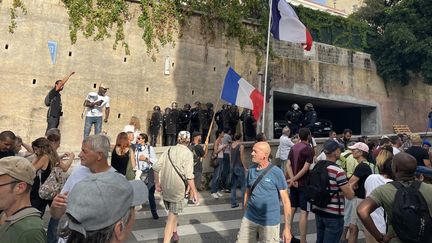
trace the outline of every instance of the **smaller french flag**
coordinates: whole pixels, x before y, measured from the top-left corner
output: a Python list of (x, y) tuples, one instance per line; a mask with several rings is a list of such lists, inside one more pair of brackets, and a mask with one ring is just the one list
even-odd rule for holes
[(238, 74), (230, 67), (226, 75), (221, 95), (221, 99), (227, 102), (240, 107), (247, 108), (253, 111), (253, 115), (256, 120), (258, 120), (263, 109), (263, 95), (254, 87), (244, 79)]

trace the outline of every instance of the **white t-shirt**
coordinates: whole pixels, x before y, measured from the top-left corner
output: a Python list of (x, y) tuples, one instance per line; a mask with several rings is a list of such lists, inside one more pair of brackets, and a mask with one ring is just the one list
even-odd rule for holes
[(103, 96), (99, 95), (96, 97), (98, 97), (96, 101), (94, 99), (94, 98), (90, 93), (94, 93), (92, 92), (91, 91), (88, 95), (87, 94), (86, 100), (90, 102), (96, 102), (102, 100), (102, 104), (100, 106), (96, 106), (92, 108), (88, 107), (86, 107), (86, 111), (85, 113), (87, 117), (102, 117), (103, 115), (103, 107), (108, 108), (110, 107), (109, 103), (110, 99), (109, 96)]
[[(380, 186), (392, 181), (391, 179), (384, 178), (382, 175), (378, 174), (373, 174), (368, 176), (366, 180), (364, 185), (366, 193), (366, 196), (369, 196), (373, 190)], [(382, 207), (378, 207), (372, 214), (371, 212), (371, 217), (373, 220), (377, 228), (382, 234), (386, 234), (386, 222), (384, 216), (384, 210)]]
[[(69, 192), (73, 189), (74, 185), (93, 173), (91, 172), (89, 168), (84, 166), (80, 164), (79, 164), (77, 165), (76, 165), (71, 174), (68, 178), (63, 187), (61, 191), (61, 193)], [(116, 170), (112, 167), (110, 167), (109, 172), (115, 172)]]
[[(138, 151), (138, 144), (135, 153), (136, 157), (136, 161), (138, 161), (138, 167), (139, 169), (145, 171), (143, 170), (149, 169), (157, 163), (157, 159), (155, 151), (153, 147), (147, 144), (143, 146), (142, 147), (140, 151)], [(138, 160), (141, 155), (143, 155), (150, 160), (151, 164), (151, 165), (145, 161)]]

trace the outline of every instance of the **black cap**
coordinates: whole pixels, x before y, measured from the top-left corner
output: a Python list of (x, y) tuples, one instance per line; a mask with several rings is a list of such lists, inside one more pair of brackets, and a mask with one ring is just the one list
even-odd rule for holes
[(343, 145), (339, 143), (332, 139), (330, 139), (326, 141), (323, 146), (323, 151), (325, 154), (329, 154), (333, 152), (338, 148), (342, 150), (343, 146)]
[(192, 138), (197, 137), (195, 136), (200, 136), (203, 134), (201, 132), (195, 131), (192, 133)]

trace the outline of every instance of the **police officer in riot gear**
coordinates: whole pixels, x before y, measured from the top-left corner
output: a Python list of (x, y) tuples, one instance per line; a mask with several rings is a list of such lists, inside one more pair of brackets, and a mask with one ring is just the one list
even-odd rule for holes
[(160, 128), (162, 124), (162, 112), (161, 114), (160, 106), (154, 106), (153, 108), (153, 112), (150, 121), (150, 137), (151, 135), (150, 144), (154, 147), (156, 144), (158, 135)]
[(305, 127), (309, 128), (312, 132), (312, 128), (315, 123), (317, 119), (317, 114), (315, 110), (314, 109), (313, 105), (311, 103), (307, 103), (304, 108), (305, 111), (304, 126)]
[(285, 116), (285, 120), (286, 120), (291, 131), (292, 136), (293, 135), (297, 134), (304, 120), (304, 118), (303, 114), (300, 110), (300, 109), (299, 105), (295, 104), (293, 104), (292, 107), (292, 109), (287, 112)]

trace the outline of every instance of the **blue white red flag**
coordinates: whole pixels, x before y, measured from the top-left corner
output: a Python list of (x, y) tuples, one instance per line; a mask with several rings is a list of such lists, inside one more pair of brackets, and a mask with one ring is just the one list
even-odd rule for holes
[(300, 43), (303, 44), (303, 48), (308, 51), (310, 51), (312, 46), (312, 37), (310, 33), (305, 26), (299, 19), (293, 8), (284, 0), (272, 0), (272, 21), (271, 32), (274, 38), (280, 40), (296, 43)]
[(263, 109), (263, 95), (254, 87), (244, 79), (238, 74), (230, 67), (226, 75), (221, 95), (221, 99), (234, 105), (252, 110), (253, 116), (257, 121)]

